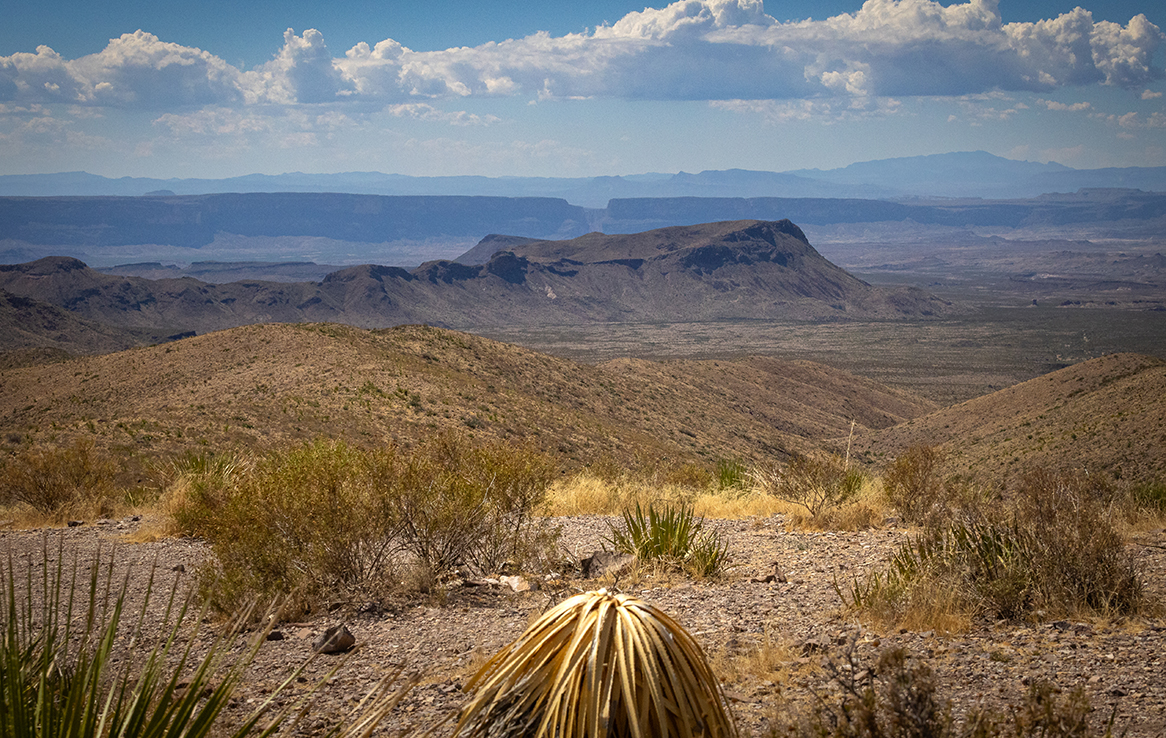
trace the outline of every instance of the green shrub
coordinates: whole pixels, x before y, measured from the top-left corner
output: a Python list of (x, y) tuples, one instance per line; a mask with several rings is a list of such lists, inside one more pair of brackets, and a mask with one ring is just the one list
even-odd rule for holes
[(288, 450), (273, 452), (245, 472), (223, 477), (212, 466), (203, 485), (196, 485), (174, 511), (175, 520), (185, 533), (204, 536), (214, 551), (214, 561), (202, 574), (216, 607), (230, 612), (255, 595), (270, 598), (285, 592), (309, 599), (336, 585), (360, 585), (381, 573), (390, 553), (396, 526), (389, 509), (374, 487), (370, 470), (374, 462), (370, 454), (340, 442), (319, 441)]
[(537, 516), (556, 471), (548, 457), (529, 448), (494, 442), (473, 443), (463, 436), (450, 433), (431, 438), (407, 458), (377, 468), (378, 493), (382, 495), (399, 524), (401, 544), (432, 574), (440, 574), (462, 564), (471, 564), (483, 572), (496, 571), (505, 566), (520, 568), (546, 556), (555, 536)]
[(622, 529), (612, 525), (608, 542), (615, 550), (635, 555), (641, 562), (681, 567), (694, 576), (703, 577), (713, 576), (726, 568), (728, 563), (727, 543), (714, 531), (704, 531), (704, 519), (696, 519), (691, 507), (683, 505), (673, 506), (667, 504), (658, 509), (651, 503), (645, 511), (637, 501), (634, 511), (626, 507), (622, 515), (624, 524)]
[(230, 500), (233, 486), (245, 471), (244, 460), (233, 454), (217, 455), (205, 452), (199, 453), (190, 452), (172, 463), (163, 473), (169, 493), (163, 495), (163, 501), (180, 530), (187, 535), (205, 537), (210, 532), (207, 526)]
[(759, 467), (754, 473), (754, 478), (763, 490), (783, 501), (802, 507), (813, 517), (817, 518), (826, 510), (837, 507), (853, 499), (861, 488), (864, 479), (861, 472), (848, 466), (842, 459), (835, 455), (821, 455), (813, 456), (800, 454), (792, 457), (785, 467)]
[(1124, 540), (1111, 523), (1107, 512), (1114, 494), (1111, 486), (1099, 483), (1093, 476), (1074, 474), (1055, 474), (1045, 470), (1036, 470), (1023, 477), (1016, 492), (1015, 528), (1023, 541), (1030, 568), (1035, 603), (1040, 609), (1072, 613), (1078, 610), (1097, 613), (1134, 614), (1144, 602), (1143, 590), (1134, 561), (1126, 549)]
[(215, 561), (202, 574), (215, 605), (228, 611), (250, 597), (293, 593), (303, 606), (334, 588), (383, 588), (397, 581), (406, 568), (420, 573), (413, 580), (429, 588), (452, 568), (466, 564), (488, 571), (539, 566), (552, 555), (556, 533), (537, 514), (555, 470), (546, 456), (514, 445), (475, 443), (455, 434), (437, 436), (409, 452), (394, 448), (367, 450), (324, 440), (269, 454), (254, 464), (195, 464), (202, 470), (174, 507), (174, 516), (183, 532), (204, 537), (212, 546)]
[(749, 471), (746, 465), (737, 460), (731, 459), (718, 460), (715, 471), (716, 485), (719, 490), (738, 489), (746, 489), (749, 485)]
[(24, 450), (12, 456), (5, 465), (0, 483), (0, 499), (4, 504), (23, 503), (46, 515), (52, 515), (81, 500), (101, 501), (112, 497), (118, 472), (117, 464), (96, 452), (91, 441), (81, 440), (68, 447), (35, 448)]
[(1156, 514), (1166, 513), (1166, 482), (1159, 480), (1134, 484), (1129, 492), (1136, 508)]
[(1106, 493), (1086, 478), (1037, 470), (1024, 475), (1012, 492), (1010, 506), (989, 507), (966, 513), (965, 518), (942, 527), (932, 527), (899, 549), (886, 568), (852, 584), (848, 593), (838, 592), (849, 605), (886, 620), (911, 619), (907, 611), (931, 600), (935, 590), (949, 592), (948, 605), (965, 610), (969, 616), (1020, 619), (1052, 615), (1101, 614), (1130, 615), (1144, 606), (1144, 592), (1133, 561), (1106, 514)]
[(909, 524), (920, 525), (925, 523), (929, 512), (944, 501), (944, 483), (940, 476), (941, 452), (933, 446), (911, 446), (896, 458), (885, 471), (883, 477), (883, 486), (889, 502)]
[(709, 487), (714, 481), (713, 475), (702, 465), (690, 462), (681, 464), (667, 464), (655, 473), (661, 484), (700, 490)]

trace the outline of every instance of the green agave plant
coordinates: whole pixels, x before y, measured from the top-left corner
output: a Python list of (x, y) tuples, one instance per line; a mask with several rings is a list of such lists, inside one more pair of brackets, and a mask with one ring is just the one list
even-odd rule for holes
[(601, 590), (571, 597), (542, 615), (518, 639), (495, 654), (465, 686), (474, 695), (461, 712), (455, 735), (470, 736), (552, 738), (598, 737), (661, 738), (670, 737), (735, 738), (737, 733), (722, 691), (697, 643), (678, 623), (658, 609), (642, 601)]
[[(11, 551), (0, 577), (0, 735), (12, 738), (201, 738), (209, 735), (238, 737), (271, 735), (298, 709), (302, 715), (315, 691), (337, 670), (333, 669), (305, 695), (280, 709), (273, 709), (304, 669), (295, 670), (259, 707), (229, 732), (218, 722), (239, 681), (265, 639), (266, 631), (259, 631), (241, 655), (230, 655), (233, 645), (247, 623), (253, 621), (251, 608), (240, 613), (200, 659), (192, 655), (197, 633), (184, 626), (190, 619), (191, 596), (180, 598), (177, 585), (170, 591), (158, 644), (148, 648), (142, 639), (155, 574), (151, 571), (145, 600), (129, 631), (128, 645), (121, 637), (129, 574), (119, 587), (114, 585), (112, 560), (91, 565), (87, 593), (77, 602), (78, 570), (76, 560), (67, 576), (62, 549), (51, 562), (46, 545), (40, 561), (30, 556), (24, 576), (19, 578)], [(399, 673), (388, 675), (329, 736), (368, 736), (413, 684), (390, 690)]]

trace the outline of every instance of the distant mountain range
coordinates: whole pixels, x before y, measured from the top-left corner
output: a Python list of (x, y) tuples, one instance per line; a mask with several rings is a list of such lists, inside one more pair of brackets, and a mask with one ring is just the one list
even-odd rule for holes
[(1079, 170), (1059, 165), (1012, 160), (977, 151), (870, 161), (831, 170), (800, 170), (780, 173), (742, 170), (577, 178), (447, 176), (443, 177), (419, 177), (373, 172), (326, 174), (289, 173), (277, 175), (256, 174), (224, 179), (160, 179), (127, 177), (112, 179), (82, 172), (0, 176), (0, 196), (95, 196), (190, 195), (220, 193), (289, 192), (394, 195), (454, 195), (508, 197), (554, 197), (583, 208), (605, 208), (611, 199), (673, 197), (729, 197), (733, 198), (790, 197), (899, 199), (906, 198), (1026, 198), (1052, 192), (1074, 192), (1082, 188), (1126, 188), (1166, 192), (1166, 167), (1137, 167)]
[[(0, 266), (0, 296), (6, 291), (10, 325), (0, 331), (10, 347), (46, 345), (71, 349), (55, 335), (68, 329), (67, 317), (163, 337), (194, 331), (200, 333), (254, 323), (325, 321), (377, 328), (409, 323), (426, 323), (469, 329), (493, 326), (560, 325), (620, 321), (678, 321), (736, 319), (861, 319), (934, 316), (954, 312), (955, 306), (915, 288), (874, 288), (823, 258), (791, 222), (738, 221), (669, 228), (631, 235), (592, 234), (566, 241), (517, 239), (478, 266), (438, 260), (412, 270), (364, 264), (334, 272), (319, 282), (278, 283), (254, 281), (208, 284), (190, 278), (157, 280), (103, 274), (70, 257), (52, 257), (25, 264)], [(34, 321), (54, 336), (52, 342), (29, 341), (27, 333)], [(68, 311), (69, 317), (40, 303)]]
[[(454, 259), (487, 238), (569, 239), (593, 232), (634, 233), (663, 227), (735, 220), (791, 220), (803, 227), (829, 228), (878, 223), (877, 230), (899, 240), (908, 229), (1053, 228), (1076, 233), (1082, 227), (1104, 224), (1106, 238), (1156, 238), (1166, 231), (1166, 194), (1127, 189), (1084, 189), (1077, 192), (1016, 200), (953, 199), (896, 201), (867, 199), (755, 197), (649, 197), (612, 199), (604, 209), (582, 208), (561, 198), (446, 195), (378, 195), (331, 193), (233, 193), (208, 195), (0, 197), (0, 263), (22, 263), (49, 256), (70, 256), (96, 268), (129, 267), (125, 273), (160, 277), (165, 265), (204, 262), (265, 262), (347, 264), (374, 263), (412, 268), (433, 259)], [(311, 271), (281, 269), (282, 279), (292, 280)], [(489, 256), (488, 244), (478, 248), (483, 262)]]

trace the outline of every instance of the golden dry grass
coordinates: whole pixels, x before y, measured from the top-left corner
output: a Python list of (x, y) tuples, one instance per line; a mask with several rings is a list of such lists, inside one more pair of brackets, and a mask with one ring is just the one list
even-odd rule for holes
[(690, 505), (696, 516), (714, 519), (736, 519), (761, 518), (789, 511), (790, 505), (752, 488), (701, 489), (630, 476), (608, 479), (584, 471), (558, 480), (550, 488), (545, 513), (554, 516), (589, 515), (620, 515), (625, 508), (652, 503)]
[(801, 652), (793, 641), (767, 630), (759, 641), (734, 648), (722, 648), (710, 657), (710, 662), (715, 673), (727, 684), (737, 685), (769, 681), (781, 686), (786, 686), (817, 667), (801, 659)]

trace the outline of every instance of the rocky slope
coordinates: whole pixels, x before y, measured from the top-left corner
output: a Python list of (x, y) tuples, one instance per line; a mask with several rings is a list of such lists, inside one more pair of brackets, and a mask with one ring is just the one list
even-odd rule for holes
[(50, 349), (75, 354), (90, 354), (125, 349), (133, 346), (163, 341), (174, 335), (163, 331), (117, 327), (84, 318), (66, 309), (44, 301), (0, 291), (0, 356), (22, 349)]
[(470, 335), (432, 327), (408, 326), (374, 332), (334, 324), (266, 325), (244, 327), (145, 348), (51, 364), (0, 369), (0, 436), (19, 443), (66, 442), (78, 437), (117, 452), (155, 458), (193, 448), (254, 449), (319, 437), (342, 438), (357, 444), (408, 443), (444, 428), (537, 445), (571, 468), (610, 459), (625, 464), (715, 463), (720, 458), (767, 459), (814, 447), (823, 438), (844, 435), (855, 418), (861, 427), (886, 427), (935, 409), (931, 403), (845, 372), (805, 362), (752, 359), (730, 362), (615, 362), (597, 368)]
[(1034, 465), (1104, 474), (1111, 478), (1145, 481), (1166, 478), (1166, 361), (1145, 355), (1124, 353), (1091, 359), (993, 393), (957, 404), (884, 430), (860, 433), (856, 446), (879, 458), (890, 458), (909, 446), (920, 444), (935, 445), (946, 451), (951, 471), (972, 472), (996, 479)]

